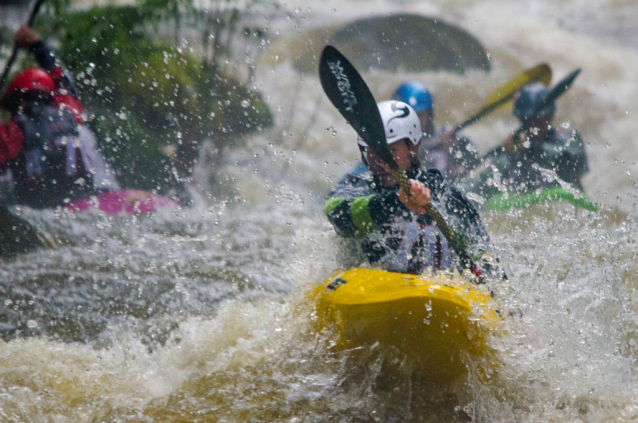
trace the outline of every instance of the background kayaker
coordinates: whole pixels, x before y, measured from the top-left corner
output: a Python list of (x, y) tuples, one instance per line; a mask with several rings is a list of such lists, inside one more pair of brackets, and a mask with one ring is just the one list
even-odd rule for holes
[(413, 107), (419, 117), (423, 134), (419, 150), (419, 158), (424, 166), (428, 169), (438, 169), (449, 180), (455, 180), (466, 169), (472, 169), (480, 163), (476, 146), (466, 137), (453, 132), (452, 126), (448, 125), (437, 132), (434, 123), (433, 97), (425, 85), (417, 81), (411, 81), (400, 85), (393, 94), (392, 99), (404, 102)]
[(575, 129), (557, 130), (552, 124), (556, 108), (554, 102), (550, 102), (534, 115), (534, 111), (547, 96), (548, 90), (542, 83), (534, 82), (523, 87), (515, 96), (513, 114), (521, 123), (520, 130), (508, 136), (499, 147), (486, 154), (483, 169), (479, 168), (476, 176), (459, 183), (466, 191), (478, 194), (487, 199), (501, 191), (528, 192), (540, 189), (561, 186), (561, 182), (565, 182), (582, 191), (581, 177), (589, 171), (587, 156), (583, 141)]
[(13, 202), (36, 208), (54, 207), (104, 191), (120, 189), (114, 174), (97, 148), (95, 136), (83, 123), (82, 106), (68, 74), (57, 64), (54, 56), (48, 49), (45, 44), (31, 28), (23, 25), (15, 35), (14, 40), (17, 47), (31, 51), (41, 69), (26, 69), (12, 79), (0, 101), (0, 107), (9, 111), (12, 120), (0, 125), (0, 169), (13, 183)]
[(347, 238), (358, 239), (366, 261), (388, 270), (397, 272), (420, 273), (429, 266), (436, 270), (452, 268), (456, 262), (454, 252), (443, 235), (425, 213), (425, 207), (431, 200), (445, 217), (447, 222), (467, 243), (469, 252), (476, 261), (489, 247), (489, 238), (478, 213), (462, 193), (445, 181), (440, 171), (433, 169), (425, 171), (422, 167), (417, 153), (421, 139), (420, 121), (414, 109), (406, 103), (394, 100), (377, 103), (384, 124), (387, 143), (398, 165), (408, 176), (412, 185), (410, 195), (400, 189), (387, 166), (362, 139), (358, 139), (363, 161), (369, 169), (364, 172), (348, 174), (329, 190), (325, 208), (326, 214), (338, 233)]

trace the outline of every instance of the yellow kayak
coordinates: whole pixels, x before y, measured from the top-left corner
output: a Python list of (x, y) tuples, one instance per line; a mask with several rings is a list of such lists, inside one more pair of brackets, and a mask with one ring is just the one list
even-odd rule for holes
[(468, 372), (464, 358), (468, 355), (489, 360), (491, 349), (488, 343), (489, 334), (499, 330), (501, 321), (497, 305), (485, 288), (463, 283), (448, 276), (421, 276), (359, 268), (336, 273), (312, 292), (316, 301), (317, 321), (320, 330), (333, 330), (338, 336), (337, 349), (349, 349), (376, 344), (395, 347), (414, 360), (426, 376), (443, 383), (451, 383)]

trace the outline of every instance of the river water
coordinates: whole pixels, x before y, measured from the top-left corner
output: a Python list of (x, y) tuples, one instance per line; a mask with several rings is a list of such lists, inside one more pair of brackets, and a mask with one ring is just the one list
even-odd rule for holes
[[(254, 84), (264, 95), (276, 116), (275, 128), (250, 136), (245, 148), (228, 152), (223, 169), (200, 169), (200, 176), (213, 171), (221, 185), (211, 189), (213, 196), (200, 195), (192, 208), (139, 217), (15, 210), (30, 221), (57, 236), (63, 245), (57, 251), (41, 251), (2, 261), (0, 270), (0, 421), (14, 422), (379, 421), (625, 422), (638, 419), (638, 293), (638, 250), (635, 205), (638, 114), (638, 84), (634, 75), (638, 65), (638, 6), (631, 0), (543, 1), (337, 1), (282, 3), (282, 17), (267, 20), (272, 41), (258, 63)], [(363, 74), (378, 99), (387, 98), (398, 82), (419, 77), (433, 89), (438, 124), (457, 123), (477, 109), (490, 91), (523, 69), (545, 61), (552, 66), (555, 81), (579, 66), (584, 69), (571, 90), (558, 101), (557, 123), (578, 129), (587, 145), (591, 171), (583, 180), (587, 193), (604, 207), (596, 214), (557, 204), (518, 211), (483, 214), (493, 241), (512, 283), (501, 289), (501, 300), (521, 315), (506, 320), (507, 336), (492, 340), (503, 365), (487, 379), (471, 375), (451, 388), (433, 385), (387, 351), (370, 350), (364, 357), (331, 351), (332, 336), (315, 332), (312, 325), (312, 307), (305, 299), (306, 291), (338, 269), (342, 250), (321, 209), (327, 187), (358, 161), (354, 133), (322, 95), (317, 76), (295, 72), (288, 56), (276, 53), (294, 44), (311, 28), (348, 22), (352, 18), (403, 12), (436, 16), (474, 33), (491, 55), (491, 73), (474, 72), (461, 76), (446, 73), (394, 74), (373, 71)], [(506, 110), (465, 131), (485, 152), (517, 125)]]

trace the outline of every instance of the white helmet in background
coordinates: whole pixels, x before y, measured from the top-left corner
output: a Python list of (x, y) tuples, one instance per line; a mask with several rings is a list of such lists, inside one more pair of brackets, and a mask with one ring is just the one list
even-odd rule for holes
[[(422, 135), (420, 121), (414, 109), (406, 103), (400, 101), (393, 100), (389, 101), (384, 101), (377, 104), (384, 125), (386, 140), (389, 145), (400, 140), (407, 140), (410, 146), (418, 145)], [(368, 147), (367, 143), (359, 137), (358, 143), (361, 149)]]

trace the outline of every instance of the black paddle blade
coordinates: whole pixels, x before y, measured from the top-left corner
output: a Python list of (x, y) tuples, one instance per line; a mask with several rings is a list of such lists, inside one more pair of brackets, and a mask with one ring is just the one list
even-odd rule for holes
[(532, 116), (536, 116), (540, 110), (541, 110), (548, 104), (553, 102), (570, 88), (574, 81), (581, 71), (580, 67), (558, 82), (548, 93), (544, 100), (537, 105)]
[(320, 80), (324, 91), (332, 103), (355, 130), (358, 134), (381, 158), (385, 163), (394, 168), (398, 168), (387, 145), (383, 123), (374, 98), (364, 80), (351, 63), (333, 46), (328, 45), (324, 48), (320, 58), (319, 67)]

